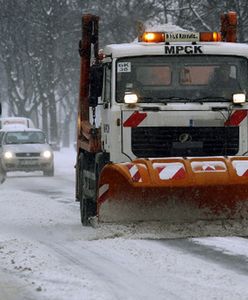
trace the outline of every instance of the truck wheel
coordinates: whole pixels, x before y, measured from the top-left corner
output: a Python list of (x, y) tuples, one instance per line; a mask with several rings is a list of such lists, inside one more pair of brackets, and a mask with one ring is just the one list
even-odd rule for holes
[(91, 156), (86, 154), (87, 153), (81, 153), (79, 157), (79, 171), (78, 169), (79, 174), (78, 179), (79, 177), (79, 190), (78, 188), (79, 193), (80, 209), (81, 221), (82, 225), (86, 226), (89, 225), (89, 218), (95, 216), (96, 212), (95, 185), (91, 178), (90, 178), (86, 176), (87, 172), (88, 174), (93, 172), (92, 166), (94, 166), (94, 160)]
[(89, 222), (88, 223), (88, 219), (87, 208), (86, 201), (89, 202), (85, 199), (80, 198), (80, 209), (81, 223), (83, 226), (87, 226)]
[(82, 198), (84, 199), (80, 200), (80, 208), (81, 222), (83, 226), (86, 226), (90, 225), (89, 218), (95, 216), (94, 210), (95, 212), (95, 206), (93, 202), (90, 198)]
[(80, 181), (81, 183), (79, 168), (79, 158), (77, 158), (76, 165), (74, 166), (75, 170), (75, 180), (76, 184), (75, 191), (75, 201), (79, 202), (80, 200), (80, 187), (81, 189)]

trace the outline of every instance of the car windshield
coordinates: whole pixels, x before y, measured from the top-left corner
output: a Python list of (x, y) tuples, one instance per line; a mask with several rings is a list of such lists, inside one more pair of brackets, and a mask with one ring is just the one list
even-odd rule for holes
[(174, 57), (170, 56), (136, 57), (121, 59), (117, 61), (117, 74), (116, 96), (117, 102), (123, 102), (125, 93), (136, 93), (140, 102), (166, 102), (217, 101), (231, 101), (233, 93), (245, 93), (247, 88), (247, 59), (242, 57), (205, 55), (197, 56), (182, 56)]
[(4, 143), (7, 144), (44, 144), (45, 142), (45, 136), (43, 132), (35, 131), (17, 131), (13, 132), (7, 132), (4, 138)]

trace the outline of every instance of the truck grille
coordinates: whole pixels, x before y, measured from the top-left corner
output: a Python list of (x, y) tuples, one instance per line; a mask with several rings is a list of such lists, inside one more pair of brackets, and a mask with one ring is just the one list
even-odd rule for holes
[(193, 155), (204, 156), (211, 156), (234, 155), (238, 153), (239, 149), (239, 126), (227, 127), (142, 127), (132, 128), (132, 152), (138, 157), (159, 157), (182, 156), (189, 156)]

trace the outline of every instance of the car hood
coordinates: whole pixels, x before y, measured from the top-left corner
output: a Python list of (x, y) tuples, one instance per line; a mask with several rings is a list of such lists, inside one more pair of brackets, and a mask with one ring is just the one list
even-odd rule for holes
[(2, 147), (2, 151), (9, 151), (15, 153), (19, 153), (30, 152), (37, 153), (42, 152), (46, 150), (50, 150), (52, 152), (50, 145), (46, 144), (15, 144), (13, 145), (3, 145)]

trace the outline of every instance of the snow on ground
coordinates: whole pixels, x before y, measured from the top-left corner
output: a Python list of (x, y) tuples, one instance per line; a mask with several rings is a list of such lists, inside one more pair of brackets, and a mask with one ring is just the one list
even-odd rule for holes
[(79, 213), (79, 205), (74, 200), (74, 174), (75, 152), (71, 149), (63, 149), (55, 154), (55, 178), (44, 177), (38, 172), (30, 174), (13, 173), (8, 175), (6, 182), (0, 186), (0, 299), (7, 300), (48, 300), (120, 300), (134, 300), (213, 299), (248, 299), (247, 277), (248, 273), (248, 240), (241, 238), (206, 238), (163, 240), (140, 240), (121, 237), (113, 233), (98, 229), (81, 227)]

